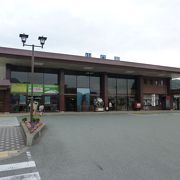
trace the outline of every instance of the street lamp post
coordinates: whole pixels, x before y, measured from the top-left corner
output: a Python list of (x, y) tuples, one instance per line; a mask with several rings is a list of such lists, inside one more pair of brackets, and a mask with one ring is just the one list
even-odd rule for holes
[(26, 41), (28, 37), (28, 35), (27, 35), (23, 33), (24, 34), (20, 34), (19, 37), (21, 38), (23, 45), (24, 46), (28, 46), (32, 47), (32, 51), (31, 64), (31, 77), (30, 81), (31, 87), (31, 94), (30, 109), (30, 120), (32, 123), (33, 115), (33, 91), (34, 75), (34, 51), (35, 47), (39, 47), (43, 48), (44, 45), (46, 40), (47, 40), (47, 37), (40, 36), (39, 35), (38, 40), (40, 40), (40, 42), (41, 46), (32, 44), (33, 45), (27, 44), (26, 45)]

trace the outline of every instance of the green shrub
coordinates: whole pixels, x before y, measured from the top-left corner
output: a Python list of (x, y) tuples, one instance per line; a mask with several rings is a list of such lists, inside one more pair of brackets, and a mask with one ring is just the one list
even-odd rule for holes
[(33, 117), (32, 122), (35, 123), (39, 123), (40, 119), (40, 118)]
[(22, 119), (23, 122), (26, 122), (27, 120), (26, 116), (25, 118)]

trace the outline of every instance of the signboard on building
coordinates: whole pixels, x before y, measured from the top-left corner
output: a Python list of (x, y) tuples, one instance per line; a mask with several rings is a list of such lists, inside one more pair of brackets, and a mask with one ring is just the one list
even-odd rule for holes
[[(43, 85), (39, 84), (33, 84), (33, 95), (34, 95), (38, 96), (43, 94)], [(31, 94), (31, 84), (28, 84), (28, 94)]]
[(19, 83), (12, 83), (11, 86), (11, 93), (27, 93), (27, 84)]
[(44, 85), (44, 94), (58, 94), (59, 92), (59, 88), (58, 90), (59, 86), (57, 85)]

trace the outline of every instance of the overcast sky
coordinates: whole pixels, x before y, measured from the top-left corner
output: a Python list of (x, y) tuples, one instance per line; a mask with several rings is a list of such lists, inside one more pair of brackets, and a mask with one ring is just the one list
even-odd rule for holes
[[(156, 64), (168, 66), (180, 67), (180, 20), (179, 22), (180, 13), (179, 9), (180, 5), (180, 0), (50, 0), (1, 0), (0, 21), (0, 46), (16, 48), (23, 48), (19, 38), (19, 33), (23, 33), (30, 34), (27, 43), (32, 43), (39, 44), (37, 37), (40, 35), (48, 36), (48, 39), (44, 47), (43, 51), (55, 52), (68, 54), (83, 55), (87, 52), (91, 52), (93, 57), (99, 57), (101, 53), (106, 55), (108, 59), (112, 59), (117, 55), (124, 61), (141, 62), (151, 64)], [(27, 47), (23, 49), (29, 49)]]

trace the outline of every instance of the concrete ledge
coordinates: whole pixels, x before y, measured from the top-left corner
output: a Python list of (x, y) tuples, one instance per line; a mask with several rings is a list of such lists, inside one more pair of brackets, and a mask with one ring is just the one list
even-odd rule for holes
[(23, 130), (26, 142), (26, 146), (31, 146), (33, 142), (33, 141), (37, 135), (40, 136), (41, 134), (42, 129), (46, 126), (45, 125), (44, 123), (40, 124), (42, 125), (38, 127), (34, 132), (30, 133), (29, 129), (27, 127), (24, 122), (21, 122), (20, 124)]
[[(45, 116), (54, 116), (75, 115), (79, 116), (80, 115), (95, 115), (99, 114), (97, 115), (106, 114), (120, 114), (118, 115), (125, 114), (153, 114), (170, 113), (180, 113), (180, 110), (141, 110), (139, 111), (112, 111), (96, 112), (47, 112), (42, 115)], [(6, 114), (4, 113), (0, 113), (0, 117), (25, 117), (29, 116), (29, 113), (10, 113)]]

